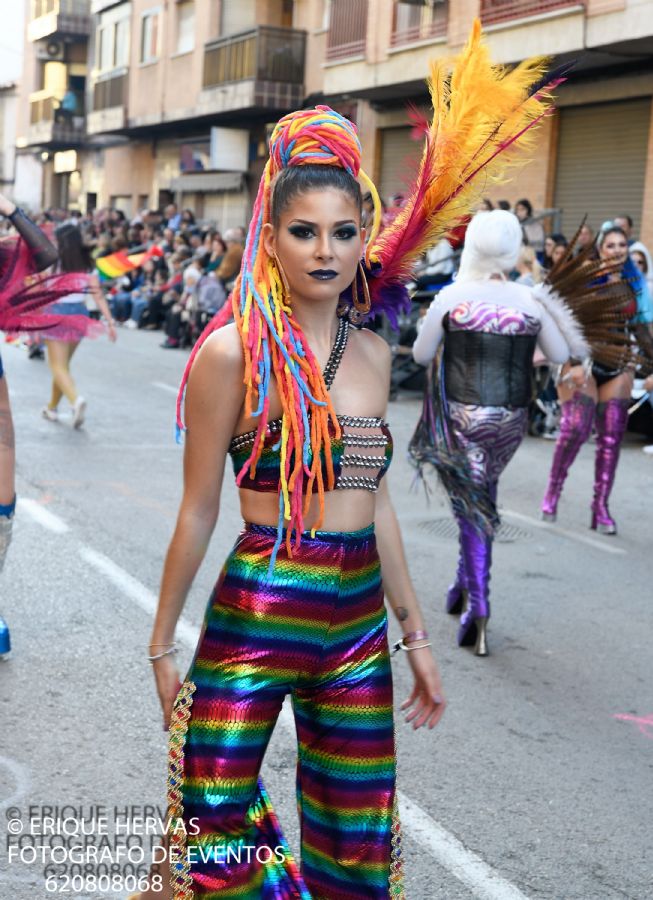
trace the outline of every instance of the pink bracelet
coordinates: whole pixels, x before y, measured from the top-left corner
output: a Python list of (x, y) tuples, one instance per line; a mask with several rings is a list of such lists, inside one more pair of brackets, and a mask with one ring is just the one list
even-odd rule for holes
[(411, 642), (419, 640), (426, 640), (428, 637), (428, 633), (424, 630), (418, 630), (404, 634), (403, 639), (404, 642)]

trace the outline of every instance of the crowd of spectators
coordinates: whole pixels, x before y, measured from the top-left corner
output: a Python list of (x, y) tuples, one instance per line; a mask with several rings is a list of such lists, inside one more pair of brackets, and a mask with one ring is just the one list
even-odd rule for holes
[[(95, 259), (115, 254), (126, 255), (154, 249), (155, 253), (140, 266), (119, 277), (102, 281), (114, 319), (126, 327), (163, 331), (162, 346), (168, 349), (191, 346), (205, 324), (225, 303), (239, 270), (244, 249), (246, 230), (241, 224), (220, 233), (216, 228), (197, 222), (193, 210), (171, 203), (162, 210), (144, 210), (129, 220), (120, 209), (102, 208), (85, 215), (75, 211), (48, 210), (37, 218), (46, 231), (66, 220), (78, 226)], [(512, 278), (527, 284), (536, 284), (566, 252), (569, 243), (568, 236), (544, 227), (551, 219), (535, 212), (528, 198), (519, 199), (512, 207), (506, 200), (493, 201), (485, 197), (476, 211), (498, 208), (512, 210), (521, 222), (524, 238), (524, 246)], [(428, 251), (415, 270), (415, 289), (429, 292), (454, 278), (465, 230), (465, 223)], [(633, 234), (633, 219), (622, 213), (607, 223), (622, 229), (628, 240), (632, 260), (653, 290), (653, 267), (650, 252)], [(391, 221), (406, 200), (402, 194), (395, 194), (383, 208), (383, 226)], [(596, 243), (597, 232), (586, 222), (579, 231), (575, 252)], [(370, 194), (363, 198), (363, 225), (369, 225), (373, 210)]]
[(239, 225), (222, 232), (215, 228), (198, 223), (191, 209), (179, 210), (174, 202), (162, 210), (144, 210), (129, 220), (120, 209), (109, 208), (99, 209), (87, 215), (74, 211), (50, 209), (35, 218), (48, 233), (65, 220), (80, 228), (84, 243), (91, 248), (94, 261), (117, 254), (119, 259), (150, 250), (152, 254), (140, 265), (115, 278), (103, 277), (102, 285), (115, 321), (127, 327), (162, 331), (164, 335), (163, 348), (187, 347), (192, 344), (206, 323), (223, 305), (239, 271), (245, 242), (245, 228)]

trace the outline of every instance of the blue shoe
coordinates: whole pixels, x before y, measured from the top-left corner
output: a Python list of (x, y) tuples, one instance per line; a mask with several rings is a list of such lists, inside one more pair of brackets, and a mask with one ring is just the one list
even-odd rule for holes
[(7, 624), (1, 616), (0, 618), (0, 659), (6, 657), (9, 653), (11, 649), (10, 633)]

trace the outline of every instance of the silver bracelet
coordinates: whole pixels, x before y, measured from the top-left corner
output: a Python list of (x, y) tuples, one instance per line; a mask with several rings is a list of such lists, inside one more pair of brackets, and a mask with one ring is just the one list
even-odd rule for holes
[(391, 651), (391, 655), (394, 655), (397, 651), (402, 650), (409, 652), (415, 650), (420, 649), (431, 646), (431, 642), (425, 642), (415, 646), (406, 646), (403, 638), (394, 644)]
[(174, 644), (165, 650), (160, 653), (153, 655), (148, 655), (147, 658), (150, 663), (152, 663), (166, 656), (178, 653), (178, 648), (175, 642)]

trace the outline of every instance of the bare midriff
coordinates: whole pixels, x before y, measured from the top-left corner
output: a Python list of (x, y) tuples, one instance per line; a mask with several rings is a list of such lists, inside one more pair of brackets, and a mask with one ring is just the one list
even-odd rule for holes
[[(335, 491), (324, 492), (324, 518), (319, 527), (323, 531), (348, 532), (362, 529), (373, 523), (375, 512), (375, 494), (365, 490)], [(239, 489), (241, 513), (244, 521), (249, 523), (276, 527), (278, 523), (279, 509), (279, 500), (277, 494), (259, 492), (250, 490)], [(316, 494), (311, 499), (308, 512), (304, 517), (304, 531), (315, 527), (319, 517), (319, 501)]]

